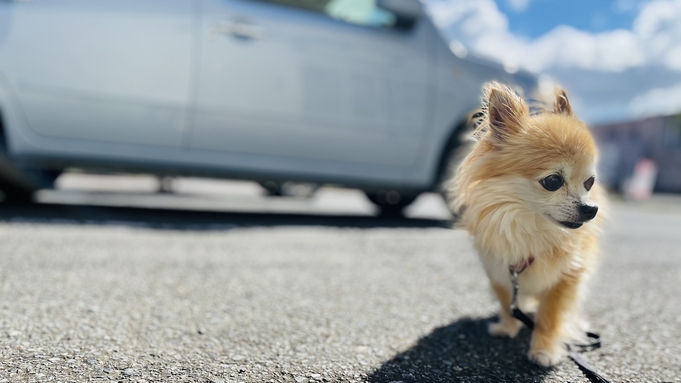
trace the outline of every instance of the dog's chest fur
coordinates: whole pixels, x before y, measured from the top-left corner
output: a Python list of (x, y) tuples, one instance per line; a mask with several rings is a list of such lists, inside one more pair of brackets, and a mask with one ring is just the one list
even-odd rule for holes
[(499, 193), (498, 188), (504, 188), (511, 180), (495, 179), (480, 182), (469, 189), (468, 202), (464, 217), (463, 225), (474, 236), (474, 243), (489, 277), (500, 284), (510, 285), (509, 267), (532, 257), (534, 261), (521, 275), (521, 292), (530, 295), (540, 294), (558, 281), (563, 275), (582, 272), (591, 269), (592, 253), (595, 247), (596, 234), (590, 226), (576, 231), (561, 228), (546, 218), (527, 208), (520, 196), (513, 196), (508, 193)]

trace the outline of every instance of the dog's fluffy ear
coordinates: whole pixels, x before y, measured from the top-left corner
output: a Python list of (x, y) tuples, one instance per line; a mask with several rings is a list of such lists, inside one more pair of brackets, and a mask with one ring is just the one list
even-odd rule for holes
[(556, 100), (554, 104), (554, 113), (560, 114), (564, 114), (569, 116), (572, 115), (572, 111), (566, 92), (563, 88), (558, 87), (556, 90)]
[(495, 143), (503, 143), (508, 137), (521, 131), (522, 120), (529, 116), (529, 110), (524, 102), (517, 93), (510, 88), (495, 82), (492, 82), (485, 85), (483, 89), (484, 97), (484, 104), (486, 105), (489, 128), (490, 131), (489, 136)]

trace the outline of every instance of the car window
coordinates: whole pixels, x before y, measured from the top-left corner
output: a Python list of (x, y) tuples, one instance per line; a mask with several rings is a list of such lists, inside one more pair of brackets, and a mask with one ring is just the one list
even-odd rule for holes
[(376, 4), (376, 0), (263, 0), (272, 3), (299, 8), (322, 13), (332, 18), (346, 22), (360, 25), (378, 28), (395, 26), (397, 18), (394, 14), (386, 10), (379, 8)]

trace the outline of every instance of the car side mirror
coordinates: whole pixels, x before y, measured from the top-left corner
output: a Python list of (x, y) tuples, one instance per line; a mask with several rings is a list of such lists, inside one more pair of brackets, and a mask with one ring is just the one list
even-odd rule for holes
[(406, 29), (410, 28), (422, 14), (423, 10), (421, 3), (417, 0), (377, 0), (376, 5), (380, 8), (393, 13), (397, 18), (395, 27)]

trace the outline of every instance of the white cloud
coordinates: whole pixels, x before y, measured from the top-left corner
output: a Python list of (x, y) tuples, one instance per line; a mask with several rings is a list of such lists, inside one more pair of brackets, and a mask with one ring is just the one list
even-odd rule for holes
[(523, 67), (532, 71), (539, 72), (552, 67), (575, 67), (583, 69), (611, 71), (620, 71), (643, 64), (645, 60), (645, 54), (630, 33), (624, 30), (615, 30), (595, 35), (566, 26), (559, 26), (540, 38), (530, 41), (520, 38), (509, 33), (497, 34), (485, 34), (476, 38), (471, 47), (475, 52), (498, 59), (504, 62)]
[(658, 115), (667, 115), (676, 113), (681, 111), (681, 83), (667, 88), (655, 88), (634, 98), (629, 105), (631, 112), (634, 117), (646, 117)]
[(668, 68), (678, 71), (681, 71), (681, 45), (677, 45), (669, 50), (665, 57), (665, 63)]
[(506, 0), (507, 3), (509, 7), (513, 10), (517, 12), (522, 12), (526, 10), (531, 0)]
[[(536, 72), (552, 73), (558, 70), (562, 73), (591, 71), (602, 73), (621, 73), (623, 83), (629, 81), (641, 96), (622, 106), (630, 108), (631, 115), (642, 115), (644, 110), (681, 110), (681, 106), (671, 101), (666, 101), (654, 106), (661, 95), (681, 97), (676, 91), (677, 87), (662, 89), (646, 83), (645, 78), (630, 79), (627, 74), (634, 70), (645, 68), (659, 68), (665, 71), (681, 72), (681, 0), (618, 0), (612, 4), (616, 10), (622, 12), (639, 10), (631, 29), (621, 29), (592, 33), (561, 25), (534, 40), (515, 35), (509, 30), (507, 17), (499, 10), (494, 0), (430, 0), (429, 9), (434, 20), (446, 35), (456, 40), (457, 47), (479, 55), (491, 57), (500, 61), (507, 67), (520, 67)], [(599, 100), (589, 100), (587, 95), (581, 95), (586, 109)], [(517, 3), (523, 5), (532, 0), (524, 0)], [(597, 111), (589, 110), (589, 114), (598, 115)], [(617, 109), (610, 105), (611, 110)]]
[(473, 52), (494, 58), (535, 71), (541, 71), (554, 66), (578, 67), (584, 69), (608, 71), (622, 71), (629, 68), (645, 65), (658, 64), (677, 70), (681, 69), (681, 0), (656, 0), (643, 4), (632, 30), (621, 29), (597, 33), (590, 33), (567, 26), (559, 26), (539, 38), (531, 40), (514, 35), (508, 28), (508, 20), (493, 0), (460, 1), (455, 0), (433, 2), (429, 8), (437, 24), (451, 36), (461, 41)]
[(432, 2), (428, 4), (428, 8), (433, 19), (438, 27), (443, 28), (450, 28), (454, 26), (462, 27), (460, 25), (465, 23), (467, 25), (466, 30), (467, 34), (476, 34), (483, 31), (481, 28), (488, 28), (487, 30), (491, 32), (501, 32), (508, 31), (508, 19), (498, 9), (495, 2), (491, 0), (467, 1), (460, 1), (456, 0), (450, 1), (445, 0)]
[(637, 6), (638, 5), (636, 0), (615, 0), (612, 6), (614, 11), (621, 13), (633, 11)]

